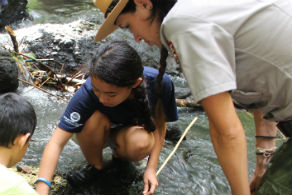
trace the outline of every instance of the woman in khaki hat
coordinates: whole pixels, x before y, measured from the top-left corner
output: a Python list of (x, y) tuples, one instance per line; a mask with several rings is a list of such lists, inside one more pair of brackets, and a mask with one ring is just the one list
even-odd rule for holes
[[(95, 41), (100, 41), (117, 28), (128, 29), (132, 32), (137, 42), (143, 40), (150, 45), (155, 45), (161, 48), (161, 74), (165, 68), (169, 50), (183, 71), (191, 90), (195, 101), (201, 103), (208, 117), (209, 121), (211, 139), (219, 161), (231, 187), (232, 194), (248, 194), (255, 191), (258, 187), (261, 179), (266, 170), (271, 155), (275, 150), (275, 138), (278, 126), (287, 136), (291, 137), (292, 117), (292, 28), (292, 6), (290, 0), (272, 0), (268, 1), (252, 0), (213, 0), (207, 1), (177, 0), (94, 0), (94, 4), (105, 14), (105, 20), (95, 37)], [(252, 110), (254, 114), (256, 132), (257, 162), (255, 171), (249, 187), (246, 143), (244, 130), (238, 117), (233, 103), (233, 99), (244, 108)]]

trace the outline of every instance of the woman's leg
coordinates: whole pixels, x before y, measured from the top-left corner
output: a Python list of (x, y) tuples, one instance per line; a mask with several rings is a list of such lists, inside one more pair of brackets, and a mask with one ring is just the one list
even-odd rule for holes
[(119, 130), (113, 138), (113, 140), (116, 146), (115, 151), (115, 156), (118, 157), (126, 159), (132, 161), (138, 161), (143, 159), (150, 154), (153, 148), (155, 139), (154, 138), (153, 132), (147, 132), (143, 127), (139, 126), (132, 126), (130, 127), (126, 127)]
[(77, 139), (83, 153), (85, 157), (89, 164), (94, 166), (98, 169), (101, 169), (103, 165), (102, 156), (102, 152), (103, 148), (109, 137), (110, 122), (107, 117), (98, 111), (97, 111), (92, 114), (92, 115), (86, 122), (81, 132), (77, 134)]

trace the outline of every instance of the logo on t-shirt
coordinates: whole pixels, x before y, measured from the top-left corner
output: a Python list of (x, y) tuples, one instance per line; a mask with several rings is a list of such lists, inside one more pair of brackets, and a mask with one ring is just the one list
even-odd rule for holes
[(75, 112), (73, 112), (70, 114), (70, 118), (73, 123), (77, 123), (80, 119), (81, 118), (79, 113)]

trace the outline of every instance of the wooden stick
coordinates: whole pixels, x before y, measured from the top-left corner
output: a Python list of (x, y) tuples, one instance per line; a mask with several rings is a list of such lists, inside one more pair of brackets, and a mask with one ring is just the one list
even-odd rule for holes
[(69, 83), (78, 76), (82, 74), (82, 71), (80, 69), (78, 72), (72, 75), (70, 80), (68, 81)]
[(187, 133), (190, 129), (195, 123), (197, 121), (198, 117), (195, 117), (193, 120), (188, 126), (185, 130), (182, 136), (181, 137), (173, 150), (167, 158), (159, 169), (156, 173), (156, 176), (158, 176), (161, 171), (165, 166), (169, 160), (173, 155), (176, 151), (182, 141), (186, 135)]
[(197, 108), (202, 107), (201, 105), (197, 103), (193, 100), (180, 99), (176, 99), (176, 103), (178, 107), (199, 107)]
[(18, 53), (19, 51), (18, 44), (14, 31), (10, 28), (11, 27), (7, 25), (6, 24), (5, 29), (8, 33), (10, 37), (14, 47), (14, 51)]
[[(50, 71), (53, 75), (56, 75), (56, 73), (47, 65), (43, 63), (39, 60), (24, 54), (17, 52), (11, 52), (17, 55), (20, 55), (28, 59), (32, 59), (31, 60), (39, 63), (42, 67), (46, 69), (46, 71)], [(56, 62), (53, 60), (49, 60), (47, 61), (52, 61)], [(36, 67), (38, 68), (35, 68), (39, 70), (40, 68)]]

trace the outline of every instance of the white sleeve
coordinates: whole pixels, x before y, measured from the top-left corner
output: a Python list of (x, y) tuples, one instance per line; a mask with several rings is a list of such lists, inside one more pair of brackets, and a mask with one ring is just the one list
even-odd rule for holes
[(162, 25), (161, 34), (163, 35), (162, 39), (165, 38), (164, 43), (173, 44), (174, 47), (178, 56), (180, 65), (187, 80), (195, 101), (197, 102), (209, 96), (234, 89), (236, 88), (235, 63), (235, 53), (233, 36), (226, 31), (226, 30), (215, 24), (204, 21), (197, 18), (183, 17), (176, 17), (168, 20)]

